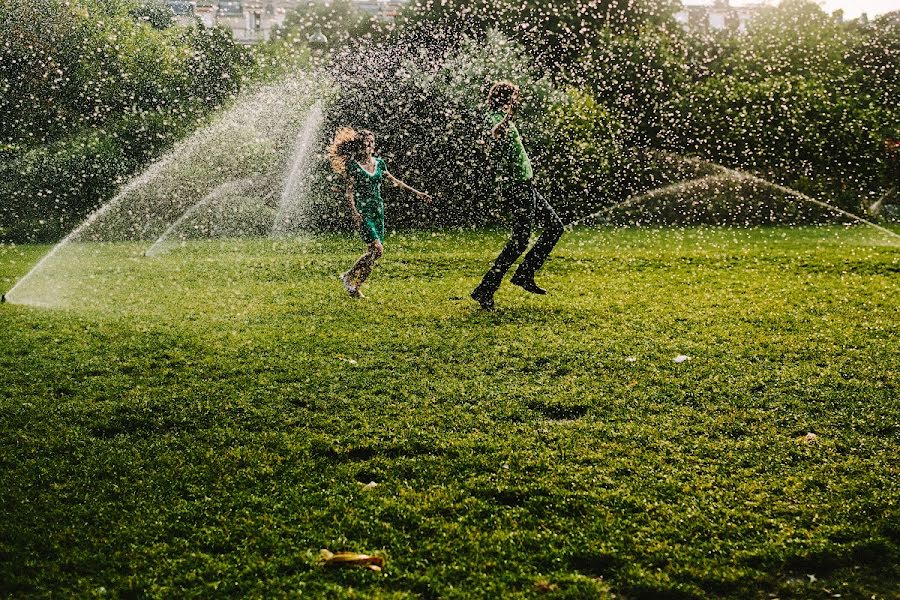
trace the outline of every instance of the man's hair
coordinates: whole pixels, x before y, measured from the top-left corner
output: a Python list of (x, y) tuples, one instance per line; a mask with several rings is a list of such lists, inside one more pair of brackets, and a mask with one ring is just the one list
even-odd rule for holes
[(520, 87), (508, 80), (502, 80), (494, 83), (491, 87), (487, 98), (489, 106), (492, 110), (498, 110), (509, 103), (515, 93), (519, 91)]

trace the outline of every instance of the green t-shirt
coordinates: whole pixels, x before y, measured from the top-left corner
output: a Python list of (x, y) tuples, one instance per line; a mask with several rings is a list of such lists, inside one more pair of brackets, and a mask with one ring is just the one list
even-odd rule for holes
[[(496, 163), (495, 167), (497, 176), (501, 183), (525, 181), (532, 179), (533, 175), (533, 170), (519, 131), (511, 120), (507, 122), (506, 135), (495, 139), (493, 151)], [(491, 129), (503, 120), (505, 113), (499, 112), (492, 112), (489, 117)]]

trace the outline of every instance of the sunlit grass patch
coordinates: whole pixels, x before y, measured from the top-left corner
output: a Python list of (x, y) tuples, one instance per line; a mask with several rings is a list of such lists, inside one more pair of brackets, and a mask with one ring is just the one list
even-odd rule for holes
[[(347, 297), (337, 278), (361, 249), (343, 235), (279, 241), (261, 239), (193, 242), (148, 259), (139, 243), (97, 245), (65, 268), (65, 310), (7, 304), (0, 307), (0, 463), (0, 590), (15, 596), (54, 595), (211, 595), (419, 597), (823, 597), (888, 597), (898, 584), (897, 441), (900, 345), (897, 334), (899, 248), (875, 241), (864, 228), (577, 230), (566, 235), (538, 278), (552, 293), (538, 298), (504, 285), (494, 314), (482, 312), (467, 296), (506, 238), (503, 232), (392, 235), (362, 303)], [(387, 559), (384, 573), (319, 568), (320, 548), (375, 553)], [(6, 290), (47, 251), (47, 247), (0, 247), (0, 274)]]

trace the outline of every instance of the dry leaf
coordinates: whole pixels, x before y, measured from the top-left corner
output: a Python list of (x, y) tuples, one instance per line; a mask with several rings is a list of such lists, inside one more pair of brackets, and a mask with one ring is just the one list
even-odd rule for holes
[(333, 553), (326, 549), (320, 550), (320, 556), (323, 566), (335, 567), (354, 566), (363, 566), (370, 570), (378, 572), (382, 570), (384, 566), (384, 560), (382, 557), (350, 552), (345, 552)]

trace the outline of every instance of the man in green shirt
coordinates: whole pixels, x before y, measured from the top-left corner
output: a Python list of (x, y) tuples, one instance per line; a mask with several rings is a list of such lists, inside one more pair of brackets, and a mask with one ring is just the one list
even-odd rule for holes
[(513, 221), (511, 238), (481, 282), (471, 294), (472, 298), (488, 311), (494, 308), (493, 295), (499, 287), (505, 274), (527, 247), (530, 239), (533, 224), (536, 220), (543, 228), (542, 234), (529, 252), (528, 252), (510, 282), (534, 294), (547, 293), (534, 282), (535, 273), (543, 264), (564, 231), (563, 223), (550, 205), (536, 190), (533, 181), (533, 169), (520, 135), (512, 119), (520, 104), (520, 91), (518, 86), (508, 81), (497, 81), (490, 89), (488, 98), (496, 175), (501, 194), (510, 207)]

